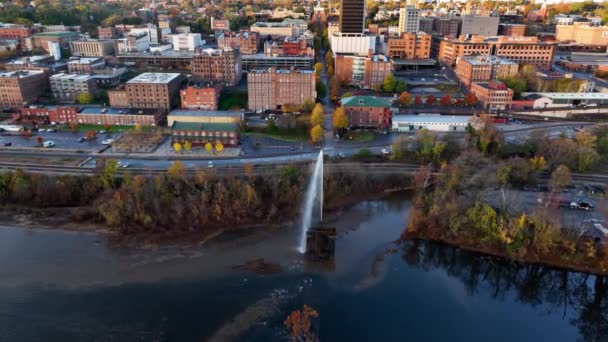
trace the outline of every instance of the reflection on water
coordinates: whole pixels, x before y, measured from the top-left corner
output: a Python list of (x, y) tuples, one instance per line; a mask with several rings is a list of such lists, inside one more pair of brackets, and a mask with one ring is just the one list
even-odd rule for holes
[[(409, 206), (407, 199), (397, 196), (388, 200), (364, 202), (323, 224), (337, 228), (333, 270), (309, 268), (296, 249), (298, 231), (289, 227), (227, 234), (204, 246), (184, 248), (167, 247), (154, 250), (109, 247), (103, 238), (90, 234), (0, 229), (0, 341), (177, 341), (226, 340), (263, 341), (284, 340), (287, 336), (281, 324), (287, 313), (307, 303), (321, 314), (314, 326), (323, 341), (457, 341), (572, 340), (599, 341), (608, 336), (607, 279), (535, 266), (507, 263), (442, 245), (412, 242), (400, 246), (393, 243), (402, 230)], [(260, 258), (269, 263), (280, 264), (284, 272), (276, 274), (257, 274), (232, 268)]]

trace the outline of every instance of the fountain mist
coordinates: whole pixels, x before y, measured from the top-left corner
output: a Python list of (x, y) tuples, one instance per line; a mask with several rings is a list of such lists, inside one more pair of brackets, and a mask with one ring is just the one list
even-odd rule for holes
[(306, 251), (307, 230), (311, 227), (313, 218), (313, 212), (315, 204), (315, 199), (318, 199), (319, 223), (322, 219), (323, 209), (323, 153), (322, 149), (319, 153), (314, 169), (312, 177), (308, 185), (303, 205), (301, 224), (300, 228), (301, 232), (300, 241), (298, 249), (299, 253), (305, 253)]

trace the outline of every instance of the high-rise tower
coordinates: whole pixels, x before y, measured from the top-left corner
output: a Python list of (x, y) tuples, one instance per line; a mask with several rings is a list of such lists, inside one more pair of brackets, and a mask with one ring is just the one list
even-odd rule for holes
[(345, 33), (363, 33), (364, 29), (365, 21), (365, 0), (340, 0), (340, 15), (339, 26), (340, 32)]

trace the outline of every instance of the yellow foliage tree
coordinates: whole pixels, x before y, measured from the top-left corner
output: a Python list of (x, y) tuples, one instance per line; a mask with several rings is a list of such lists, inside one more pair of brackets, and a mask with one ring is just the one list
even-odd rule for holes
[(347, 116), (343, 108), (341, 107), (337, 107), (333, 114), (332, 120), (334, 129), (344, 129), (348, 128), (349, 124), (349, 121)]
[(215, 148), (218, 153), (221, 153), (222, 152), (224, 148), (223, 144), (219, 141), (217, 141), (215, 145)]
[(188, 152), (191, 151), (192, 147), (192, 143), (190, 141), (186, 141), (183, 145), (183, 149)]
[(180, 177), (184, 175), (185, 173), (185, 168), (184, 164), (180, 161), (174, 161), (168, 169), (167, 172), (170, 176), (176, 177)]
[(175, 152), (180, 153), (182, 149), (183, 145), (178, 142), (175, 142), (173, 145), (173, 150), (174, 148)]
[(539, 172), (543, 171), (546, 167), (546, 161), (544, 157), (542, 156), (535, 156), (529, 160), (530, 167), (533, 172)]
[(213, 144), (212, 146), (211, 142), (207, 142), (204, 147), (205, 147), (206, 152), (210, 154), (211, 153), (213, 149)]
[(322, 104), (321, 103), (317, 103), (313, 109), (310, 119), (310, 123), (313, 127), (317, 125), (318, 125), (322, 126), (324, 121), (324, 109)]
[(310, 131), (310, 134), (311, 140), (313, 144), (319, 143), (323, 138), (323, 130), (321, 126), (319, 125), (314, 125)]

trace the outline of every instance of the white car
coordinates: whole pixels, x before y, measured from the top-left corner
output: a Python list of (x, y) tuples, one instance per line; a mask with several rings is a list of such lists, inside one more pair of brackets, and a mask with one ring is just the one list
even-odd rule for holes
[(37, 132), (46, 132), (47, 130), (43, 128), (41, 128), (37, 130), (39, 131)]
[(123, 168), (127, 168), (129, 167), (129, 163), (127, 162), (122, 162), (119, 166)]
[(53, 128), (49, 128), (45, 131), (50, 132), (56, 132), (57, 130)]
[(208, 167), (211, 168), (213, 168), (213, 161), (209, 161), (208, 163)]
[(114, 139), (107, 139), (101, 142), (103, 143), (101, 144), (106, 145), (111, 145), (114, 141)]
[(52, 141), (46, 141), (43, 143), (43, 147), (46, 148), (50, 148), (55, 146), (55, 143)]
[(385, 155), (391, 154), (390, 153), (390, 152), (387, 148), (383, 148), (382, 150), (381, 148), (381, 153)]

